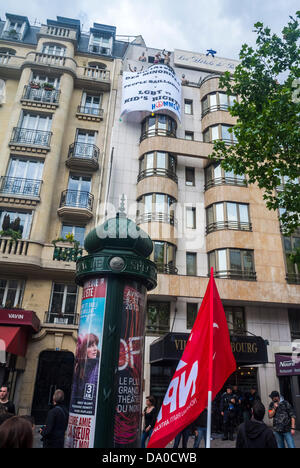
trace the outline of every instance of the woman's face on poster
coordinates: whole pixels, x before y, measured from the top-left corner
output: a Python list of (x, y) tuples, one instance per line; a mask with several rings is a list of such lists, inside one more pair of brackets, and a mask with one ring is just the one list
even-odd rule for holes
[(96, 342), (91, 342), (93, 343), (90, 343), (87, 349), (87, 358), (90, 359), (95, 359), (97, 358), (98, 348)]

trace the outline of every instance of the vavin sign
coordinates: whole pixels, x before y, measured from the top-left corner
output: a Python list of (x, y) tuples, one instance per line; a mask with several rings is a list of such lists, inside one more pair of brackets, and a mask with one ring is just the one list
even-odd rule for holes
[(139, 115), (145, 113), (153, 113), (157, 111), (162, 111), (168, 114), (174, 114), (181, 121), (181, 83), (171, 67), (164, 65), (154, 65), (142, 72), (136, 73), (124, 72), (123, 77), (122, 104), (121, 115), (132, 114), (132, 116)]

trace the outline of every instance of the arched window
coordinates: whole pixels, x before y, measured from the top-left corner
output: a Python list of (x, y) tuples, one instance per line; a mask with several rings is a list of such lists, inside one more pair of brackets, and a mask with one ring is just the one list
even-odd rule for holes
[(103, 70), (107, 68), (108, 67), (104, 64), (100, 62), (89, 62), (88, 65), (88, 67), (99, 69)]
[(10, 56), (16, 55), (16, 50), (8, 48), (0, 48), (0, 55), (12, 55)]

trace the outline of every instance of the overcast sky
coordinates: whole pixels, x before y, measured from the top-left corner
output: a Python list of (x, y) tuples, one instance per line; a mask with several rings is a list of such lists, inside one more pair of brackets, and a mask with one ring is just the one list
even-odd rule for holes
[(176, 48), (198, 52), (205, 52), (210, 48), (216, 49), (218, 56), (237, 59), (242, 43), (253, 44), (255, 39), (253, 28), (254, 22), (261, 21), (271, 27), (273, 31), (279, 33), (289, 20), (289, 15), (294, 15), (299, 8), (299, 0), (84, 0), (14, 0), (10, 3), (0, 0), (0, 17), (4, 20), (6, 12), (28, 16), (31, 23), (37, 22), (44, 24), (48, 18), (55, 19), (57, 15), (80, 19), (84, 30), (88, 31), (94, 22), (117, 26), (117, 35), (142, 35), (148, 47), (172, 49)]

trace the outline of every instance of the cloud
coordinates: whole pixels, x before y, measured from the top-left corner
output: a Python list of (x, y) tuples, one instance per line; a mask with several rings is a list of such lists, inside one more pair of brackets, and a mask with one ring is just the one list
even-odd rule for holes
[(294, 15), (299, 7), (299, 0), (243, 0), (100, 0), (63, 0), (30, 0), (26, 3), (22, 0), (14, 0), (13, 8), (0, 6), (0, 15), (3, 20), (7, 12), (28, 16), (32, 24), (36, 20), (45, 25), (47, 18), (55, 19), (57, 15), (80, 19), (84, 30), (88, 31), (94, 22), (113, 25), (117, 26), (117, 35), (142, 35), (148, 47), (172, 49), (176, 48), (204, 52), (209, 48), (213, 48), (218, 51), (218, 55), (230, 58), (237, 58), (243, 42), (254, 44), (255, 38), (253, 31), (254, 22), (261, 21), (267, 24), (276, 32), (280, 32), (289, 19), (289, 15)]

